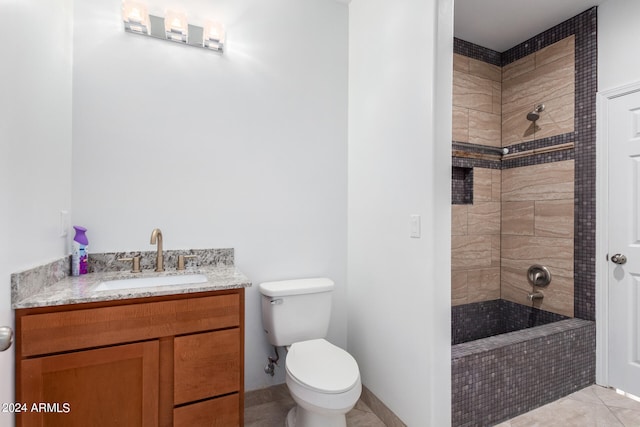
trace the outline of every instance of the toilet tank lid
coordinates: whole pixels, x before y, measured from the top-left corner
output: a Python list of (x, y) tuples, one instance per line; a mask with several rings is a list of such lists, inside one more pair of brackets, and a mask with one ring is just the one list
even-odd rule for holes
[(332, 291), (334, 287), (334, 282), (328, 278), (307, 278), (305, 279), (300, 279), (280, 281), (267, 282), (259, 284), (259, 290), (261, 294), (270, 297), (274, 297), (315, 293), (328, 292)]

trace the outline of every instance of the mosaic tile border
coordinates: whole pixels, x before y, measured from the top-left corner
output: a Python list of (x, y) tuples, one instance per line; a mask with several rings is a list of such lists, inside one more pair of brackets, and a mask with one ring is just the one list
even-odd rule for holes
[(454, 53), (475, 59), (495, 65), (501, 66), (502, 62), (501, 54), (498, 52), (458, 38), (454, 38), (454, 47), (453, 49)]
[(524, 413), (590, 385), (595, 381), (595, 322), (579, 319), (569, 319), (541, 326), (452, 346), (452, 426), (490, 426)]
[(479, 159), (458, 157), (452, 157), (452, 167), (469, 168), (484, 168), (500, 170), (501, 168), (501, 161), (497, 160), (496, 161), (492, 160)]

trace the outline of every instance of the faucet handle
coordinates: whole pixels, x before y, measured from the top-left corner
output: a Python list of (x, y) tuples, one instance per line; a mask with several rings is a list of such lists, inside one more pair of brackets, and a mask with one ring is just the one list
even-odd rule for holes
[(180, 271), (185, 270), (185, 259), (190, 258), (197, 258), (197, 255), (179, 255), (178, 257), (177, 270)]
[(131, 272), (134, 273), (139, 273), (141, 272), (140, 263), (140, 258), (142, 258), (138, 255), (136, 256), (124, 258), (118, 258), (118, 261), (128, 262), (132, 262), (132, 268)]

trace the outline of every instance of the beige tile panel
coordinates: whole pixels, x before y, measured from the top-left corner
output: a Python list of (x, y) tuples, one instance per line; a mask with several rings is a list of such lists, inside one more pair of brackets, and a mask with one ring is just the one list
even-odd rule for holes
[(468, 288), (467, 271), (451, 271), (451, 284), (452, 288), (451, 291), (452, 305), (460, 305), (468, 303)]
[(478, 60), (470, 58), (469, 61), (469, 74), (479, 77), (485, 78), (495, 82), (502, 82), (502, 74), (501, 67)]
[(522, 202), (502, 202), (502, 222), (501, 233), (504, 235), (523, 235), (534, 236), (534, 213), (535, 201), (524, 201)]
[(477, 167), (473, 169), (473, 203), (482, 202), (492, 201), (492, 170), (487, 168), (477, 168)]
[[(544, 288), (536, 288), (544, 293), (544, 297), (542, 301), (535, 301), (534, 306), (538, 308), (571, 317), (574, 315), (574, 298), (573, 289), (574, 285), (572, 277), (553, 275), (551, 284)], [(517, 269), (503, 266), (501, 269), (501, 298), (521, 304), (531, 306), (532, 302), (528, 300), (528, 294), (534, 289), (528, 281), (526, 277), (526, 269), (529, 267)]]
[(565, 56), (574, 54), (575, 50), (575, 35), (572, 35), (540, 50), (535, 53), (535, 62), (536, 68), (552, 62)]
[(534, 106), (539, 103), (557, 97), (571, 93), (575, 91), (575, 76), (574, 55), (568, 55), (557, 60), (552, 63), (544, 65), (532, 71), (509, 80), (503, 83), (502, 92), (502, 109), (503, 113), (513, 111), (525, 106)]
[(502, 171), (502, 201), (550, 200), (574, 199), (574, 160), (562, 161), (522, 167), (506, 169)]
[(492, 190), (491, 201), (501, 202), (501, 170), (491, 169), (492, 183)]
[(452, 205), (451, 208), (452, 215), (451, 222), (451, 229), (452, 235), (464, 235), (468, 234), (467, 223), (467, 217), (468, 205)]
[(518, 236), (502, 235), (502, 244), (501, 263), (502, 267), (519, 270), (524, 275), (530, 265), (539, 264), (548, 267), (553, 277), (557, 275), (567, 277), (573, 277), (573, 254), (574, 248), (572, 239), (525, 236)]
[(468, 303), (492, 300), (500, 298), (500, 267), (485, 269), (469, 270), (467, 279), (468, 299)]
[(451, 260), (452, 270), (458, 270), (491, 267), (491, 263), (492, 253), (491, 236), (452, 236), (452, 240), (451, 244), (452, 248)]
[(459, 54), (454, 53), (453, 58), (453, 70), (461, 72), (467, 74), (469, 73), (469, 64), (470, 58)]
[(492, 82), (492, 112), (495, 114), (502, 114), (502, 83), (498, 82)]
[(502, 147), (501, 134), (501, 126), (502, 118), (500, 114), (496, 114), (475, 110), (468, 110), (468, 142), (476, 144), (480, 144), (489, 146), (498, 147)]
[(460, 72), (454, 71), (453, 76), (453, 105), (456, 106), (488, 112), (493, 112), (493, 90), (492, 81)]
[(491, 235), (491, 267), (500, 267), (501, 261), (501, 235)]
[(465, 142), (469, 142), (469, 109), (454, 106), (453, 109), (452, 120), (453, 126), (452, 133), (452, 137), (454, 141)]
[(518, 60), (506, 65), (502, 69), (502, 82), (504, 83), (508, 80), (512, 79), (526, 73), (533, 71), (535, 68), (535, 54), (530, 54)]
[(549, 237), (574, 238), (574, 200), (569, 200), (539, 201), (535, 202), (535, 235), (541, 237)]
[(477, 202), (468, 206), (468, 229), (467, 234), (472, 235), (500, 235), (500, 213), (501, 207), (499, 202)]
[(532, 140), (535, 132), (535, 138), (538, 139), (562, 134), (574, 131), (574, 112), (575, 96), (573, 92), (562, 96), (545, 100), (545, 111), (540, 114), (540, 118), (534, 124), (526, 118), (527, 114), (533, 110), (534, 105), (528, 105), (509, 112), (505, 112), (502, 116), (502, 145), (506, 146), (526, 141)]

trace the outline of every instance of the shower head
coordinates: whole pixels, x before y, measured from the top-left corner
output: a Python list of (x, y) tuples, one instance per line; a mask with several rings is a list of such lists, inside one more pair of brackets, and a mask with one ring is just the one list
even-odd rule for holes
[(543, 104), (538, 104), (534, 109), (533, 111), (528, 113), (526, 117), (527, 119), (528, 120), (534, 122), (538, 120), (540, 116), (540, 113), (545, 110), (545, 105)]

